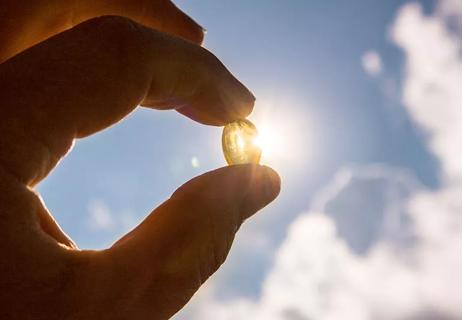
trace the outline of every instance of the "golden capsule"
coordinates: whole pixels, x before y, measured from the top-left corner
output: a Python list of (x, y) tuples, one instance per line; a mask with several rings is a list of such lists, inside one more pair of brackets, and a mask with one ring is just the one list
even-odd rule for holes
[(258, 132), (254, 124), (248, 120), (242, 119), (228, 124), (224, 127), (222, 137), (222, 145), (224, 156), (228, 164), (231, 165), (251, 163), (259, 163), (261, 156), (262, 150), (256, 143)]

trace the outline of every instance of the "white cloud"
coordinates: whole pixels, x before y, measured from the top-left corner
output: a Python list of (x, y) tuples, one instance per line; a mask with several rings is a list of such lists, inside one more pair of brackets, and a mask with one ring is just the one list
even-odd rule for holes
[[(392, 304), (396, 304), (396, 295), (393, 291), (405, 280), (410, 283), (405, 290), (400, 288), (404, 297), (410, 297), (402, 304), (402, 309), (410, 308), (416, 290), (410, 277), (411, 268), (405, 269), (394, 263), (381, 263), (390, 261), (389, 256), (381, 257), (371, 253), (371, 261), (356, 254), (348, 238), (339, 236), (337, 226), (342, 224), (336, 221), (335, 213), (352, 218), (359, 233), (369, 227), (368, 214), (376, 215), (394, 212), (400, 216), (406, 213), (401, 208), (390, 209), (389, 202), (404, 204), (408, 196), (418, 187), (408, 173), (381, 166), (372, 166), (364, 169), (342, 170), (330, 184), (317, 197), (316, 205), (323, 213), (317, 211), (307, 212), (294, 221), (283, 244), (275, 257), (275, 264), (264, 283), (261, 297), (258, 301), (240, 300), (225, 303), (214, 301), (210, 294), (192, 310), (188, 318), (201, 319), (266, 319), (271, 320), (294, 319), (369, 319), (374, 313), (378, 313), (379, 305), (374, 307), (372, 302), (385, 300)], [(373, 252), (382, 250), (386, 254), (395, 247), (393, 241), (388, 242), (390, 224), (379, 218), (378, 239), (387, 244), (387, 250), (374, 247)], [(362, 216), (355, 216), (362, 208), (363, 202), (380, 201), (374, 212), (361, 212)], [(399, 235), (407, 226), (398, 224), (393, 231)], [(380, 273), (392, 275), (401, 281), (390, 281)], [(345, 203), (345, 199), (353, 199), (358, 196), (364, 197), (361, 201), (354, 200), (349, 204)], [(374, 293), (374, 286), (388, 288), (388, 290)], [(403, 313), (399, 304), (390, 309)], [(377, 199), (376, 194), (386, 194), (385, 198)], [(390, 198), (392, 189), (396, 193)]]
[(110, 209), (106, 202), (100, 199), (96, 199), (91, 201), (88, 205), (87, 218), (87, 225), (90, 230), (97, 231), (116, 231), (124, 233), (135, 227), (139, 223), (139, 219), (129, 210), (125, 210), (114, 212)]
[(108, 230), (112, 229), (115, 225), (114, 218), (105, 202), (99, 200), (95, 200), (90, 202), (88, 206), (88, 224), (91, 229), (98, 230)]
[(426, 16), (417, 3), (402, 6), (392, 29), (393, 39), (404, 51), (406, 58), (406, 68), (403, 91), (403, 102), (413, 121), (427, 133), (429, 147), (441, 162), (445, 179), (439, 190), (431, 191), (423, 188), (406, 172), (381, 166), (344, 170), (318, 195), (311, 210), (293, 222), (283, 243), (276, 255), (273, 267), (263, 284), (261, 296), (257, 300), (239, 299), (228, 301), (218, 301), (210, 289), (192, 305), (188, 319), (322, 320), (357, 319), (462, 319), (462, 167), (462, 57), (462, 37), (446, 24), (455, 14), (462, 16), (460, 0), (443, 0), (434, 15)]
[(392, 33), (394, 41), (403, 49), (406, 55), (406, 77), (404, 85), (403, 101), (415, 122), (428, 134), (430, 147), (439, 158), (443, 167), (443, 173), (447, 179), (457, 179), (462, 178), (462, 150), (459, 146), (462, 139), (462, 92), (461, 88), (462, 80), (461, 36), (448, 30), (447, 21), (438, 15), (425, 16), (419, 4), (407, 4), (402, 8), (394, 26)]
[(366, 52), (365, 52), (361, 58), (361, 60), (362, 66), (365, 72), (370, 76), (374, 77), (379, 76), (382, 72), (382, 60), (380, 56), (376, 51), (371, 50)]
[[(206, 296), (199, 297), (187, 318), (228, 320), (235, 319), (288, 320), (319, 319), (323, 320), (354, 319), (456, 319), (462, 315), (462, 276), (458, 275), (462, 267), (462, 257), (456, 253), (462, 252), (462, 207), (461, 188), (448, 188), (434, 193), (417, 187), (407, 174), (384, 167), (378, 167), (373, 169), (342, 171), (326, 189), (332, 197), (324, 199), (324, 212), (311, 211), (301, 215), (290, 227), (287, 237), (277, 253), (274, 266), (264, 282), (261, 296), (257, 301), (243, 299), (221, 302), (213, 299), (213, 291), (209, 288)], [(393, 234), (385, 233), (389, 226), (384, 218), (378, 227), (380, 235), (367, 253), (359, 254), (354, 251), (346, 238), (339, 235), (337, 222), (330, 214), (337, 204), (345, 205), (343, 197), (350, 198), (360, 191), (363, 200), (355, 201), (341, 209), (346, 217), (354, 216), (356, 211), (361, 210), (364, 202), (376, 202), (375, 193), (386, 193), (387, 189), (396, 191), (394, 198), (384, 197), (376, 207), (387, 215), (394, 213), (388, 207), (393, 205), (400, 218), (410, 220), (410, 224), (399, 224), (392, 228)], [(361, 233), (368, 226), (368, 221), (357, 219), (356, 232)], [(405, 233), (412, 241), (404, 245), (393, 240)]]

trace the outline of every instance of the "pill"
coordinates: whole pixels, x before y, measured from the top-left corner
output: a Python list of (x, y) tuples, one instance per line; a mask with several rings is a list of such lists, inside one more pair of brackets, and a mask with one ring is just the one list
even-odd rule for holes
[(228, 124), (224, 127), (222, 137), (222, 145), (224, 156), (228, 164), (231, 165), (251, 163), (259, 163), (262, 151), (257, 142), (258, 131), (253, 123), (246, 119), (241, 119)]

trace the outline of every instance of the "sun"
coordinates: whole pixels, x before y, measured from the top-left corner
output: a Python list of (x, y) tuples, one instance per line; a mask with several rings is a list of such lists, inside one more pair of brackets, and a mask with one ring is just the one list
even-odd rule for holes
[(296, 134), (300, 128), (299, 121), (292, 116), (281, 112), (269, 107), (265, 107), (265, 105), (260, 105), (257, 109), (262, 110), (257, 113), (251, 115), (250, 119), (255, 125), (258, 131), (257, 135), (254, 142), (262, 150), (261, 161), (262, 164), (273, 166), (278, 169), (291, 166), (296, 162), (305, 157), (301, 152), (307, 150), (309, 147), (308, 143), (300, 141), (300, 133)]
[(262, 151), (262, 159), (271, 159), (271, 157), (280, 156), (287, 151), (284, 150), (285, 142), (285, 138), (283, 132), (282, 132), (269, 123), (264, 123), (258, 126), (258, 133), (254, 141), (254, 142)]

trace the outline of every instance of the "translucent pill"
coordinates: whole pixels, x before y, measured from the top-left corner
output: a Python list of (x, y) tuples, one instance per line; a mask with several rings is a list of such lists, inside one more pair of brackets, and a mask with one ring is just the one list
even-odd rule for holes
[(261, 156), (261, 149), (258, 145), (256, 140), (258, 132), (254, 124), (248, 120), (244, 119), (245, 120), (238, 120), (228, 124), (224, 127), (222, 137), (222, 145), (224, 156), (228, 164), (231, 165), (251, 163), (259, 163)]

